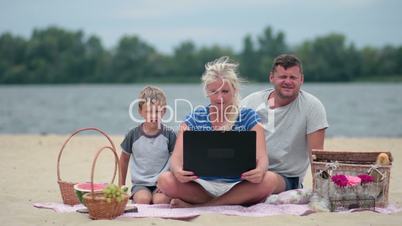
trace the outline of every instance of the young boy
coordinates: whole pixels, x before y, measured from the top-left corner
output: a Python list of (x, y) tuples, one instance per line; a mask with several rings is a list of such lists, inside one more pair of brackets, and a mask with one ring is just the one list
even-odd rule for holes
[(132, 186), (131, 190), (134, 203), (141, 204), (155, 204), (170, 203), (170, 198), (160, 192), (156, 186), (156, 182), (160, 174), (169, 169), (169, 159), (174, 147), (176, 138), (174, 131), (161, 123), (161, 119), (166, 111), (166, 97), (164, 93), (160, 88), (152, 86), (147, 86), (140, 92), (138, 106), (139, 113), (146, 121), (129, 132), (121, 144), (122, 152), (120, 157), (120, 161), (123, 183), (125, 184), (129, 160), (131, 156), (131, 167), (130, 167)]

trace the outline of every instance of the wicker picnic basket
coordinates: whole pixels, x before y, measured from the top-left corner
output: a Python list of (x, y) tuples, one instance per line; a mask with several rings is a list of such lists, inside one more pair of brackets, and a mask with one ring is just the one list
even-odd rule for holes
[[(363, 203), (365, 202), (376, 207), (384, 207), (388, 205), (388, 198), (391, 170), (393, 158), (390, 152), (383, 151), (377, 152), (354, 152), (319, 150), (313, 150), (312, 172), (313, 174), (313, 191), (324, 197), (328, 198), (332, 203), (334, 209), (346, 203)], [(367, 174), (374, 171), (381, 176), (381, 180), (372, 183), (372, 187), (376, 189), (376, 195), (370, 198), (374, 200), (363, 200), (357, 189), (356, 194), (352, 200), (347, 200), (347, 198), (343, 198), (343, 200), (337, 200), (333, 198), (334, 185), (329, 176), (340, 174), (356, 176), (360, 174)], [(378, 155), (385, 152), (390, 162), (389, 165), (377, 165), (376, 162)]]
[[(62, 146), (59, 152), (57, 162), (57, 182), (58, 182), (62, 198), (64, 204), (73, 205), (79, 204), (80, 203), (75, 193), (74, 189), (74, 185), (78, 183), (74, 182), (70, 182), (62, 180), (60, 174), (60, 163), (62, 154), (66, 146), (71, 139), (77, 134), (84, 131), (94, 131), (98, 132), (107, 138), (110, 143), (111, 147), (115, 150), (115, 146), (111, 138), (103, 131), (97, 128), (81, 128), (72, 133), (65, 141)], [(115, 168), (115, 172), (116, 174), (116, 170)], [(114, 180), (114, 176), (113, 179), (111, 180)]]
[[(118, 180), (118, 184), (120, 188), (122, 185), (122, 179), (119, 161), (118, 156), (114, 148), (108, 146), (104, 146), (97, 152), (93, 162), (91, 172), (91, 192), (84, 194), (83, 199), (85, 205), (88, 209), (90, 218), (95, 220), (100, 219), (112, 219), (117, 217), (121, 215), (124, 211), (128, 201), (129, 196), (125, 193), (122, 193), (122, 199), (119, 203), (115, 198), (108, 202), (104, 196), (103, 192), (94, 192), (93, 184), (94, 176), (94, 172), (96, 161), (100, 153), (105, 150), (111, 150), (113, 153), (115, 158), (115, 162), (118, 166), (118, 173), (119, 171)], [(115, 170), (114, 177), (116, 173)]]

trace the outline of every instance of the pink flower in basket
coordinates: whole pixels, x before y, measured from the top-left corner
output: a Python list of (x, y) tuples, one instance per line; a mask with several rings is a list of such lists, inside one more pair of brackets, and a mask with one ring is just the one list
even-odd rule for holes
[(361, 174), (357, 176), (361, 179), (361, 184), (365, 184), (370, 183), (374, 181), (374, 177), (367, 174)]
[[(359, 174), (359, 176), (355, 176), (339, 174), (331, 177), (332, 181), (337, 185), (341, 187), (346, 187), (346, 186), (350, 187), (359, 185), (363, 183), (361, 178)], [(368, 178), (364, 177), (365, 183), (367, 183), (366, 181), (370, 180), (370, 178)]]
[(348, 180), (346, 176), (344, 175), (335, 175), (331, 177), (331, 180), (337, 185), (341, 187), (343, 187), (347, 186), (348, 182)]
[(352, 176), (346, 175), (347, 181), (347, 186), (356, 186), (361, 184), (361, 180), (360, 178), (356, 176)]

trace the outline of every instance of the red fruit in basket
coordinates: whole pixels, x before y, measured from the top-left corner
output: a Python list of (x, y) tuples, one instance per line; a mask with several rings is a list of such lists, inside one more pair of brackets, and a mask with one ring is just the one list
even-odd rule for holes
[[(79, 190), (83, 191), (87, 191), (90, 192), (91, 190), (91, 183), (89, 182), (85, 182), (83, 183), (79, 183), (74, 186), (76, 188)], [(94, 191), (100, 191), (104, 189), (109, 184), (105, 183), (93, 183)]]
[[(78, 184), (74, 185), (74, 189), (78, 198), (81, 203), (83, 203), (83, 195), (87, 193), (91, 192), (91, 183), (89, 182), (85, 182), (83, 183), (76, 183)], [(94, 192), (100, 192), (105, 188), (106, 188), (108, 184), (106, 183), (93, 183), (93, 186)]]

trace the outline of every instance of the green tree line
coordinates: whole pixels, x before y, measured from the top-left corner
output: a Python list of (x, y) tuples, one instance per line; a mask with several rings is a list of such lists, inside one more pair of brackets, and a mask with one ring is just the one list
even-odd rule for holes
[(193, 41), (185, 41), (176, 46), (171, 54), (164, 54), (159, 52), (151, 45), (136, 35), (125, 36), (120, 39), (116, 47), (108, 50), (103, 47), (100, 39), (94, 35), (88, 37), (81, 31), (70, 31), (56, 27), (49, 27), (44, 29), (35, 29), (28, 40), (10, 33), (3, 33), (0, 37), (0, 84), (93, 83), (122, 83), (145, 82), (198, 82), (203, 71), (205, 63), (223, 55), (229, 56), (236, 60), (240, 63), (240, 74), (249, 81), (265, 82), (272, 63), (273, 58), (282, 53), (294, 53), (300, 57), (304, 65), (305, 80), (323, 82), (378, 80), (391, 81), (402, 81), (402, 47), (388, 46), (380, 48), (366, 47), (358, 49), (353, 43), (348, 43), (344, 35), (334, 33), (308, 40), (296, 46), (289, 46), (285, 40), (285, 34), (281, 32), (276, 32), (270, 27), (265, 28), (256, 38), (246, 34), (243, 40), (242, 48), (238, 53), (227, 47), (222, 47), (217, 45), (197, 47)]

